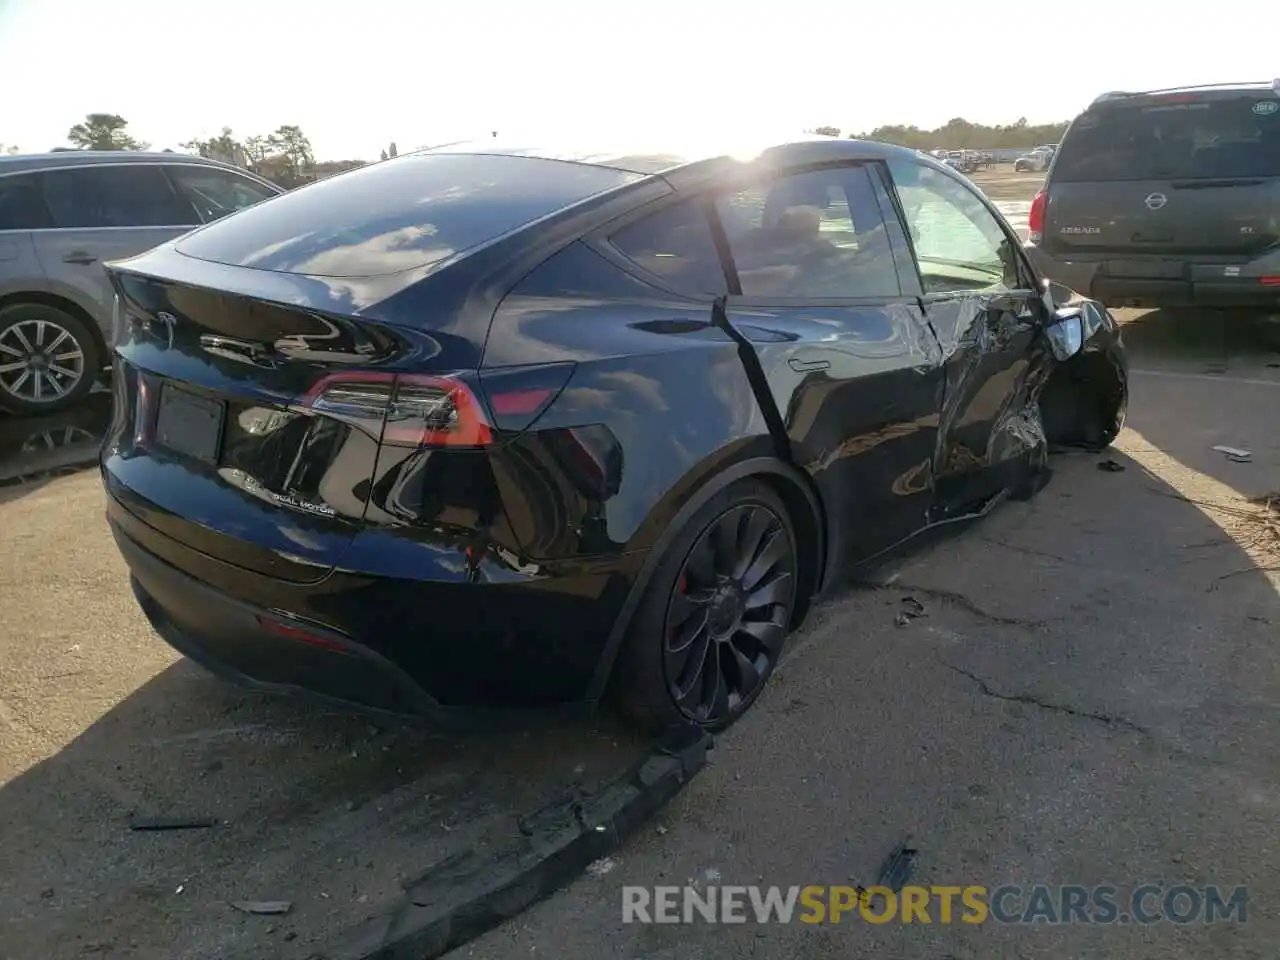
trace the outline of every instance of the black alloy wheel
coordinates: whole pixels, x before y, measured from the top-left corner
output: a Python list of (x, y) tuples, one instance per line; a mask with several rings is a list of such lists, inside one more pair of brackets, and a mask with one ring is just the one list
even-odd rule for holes
[(718, 726), (740, 714), (754, 699), (776, 663), (785, 638), (795, 595), (795, 553), (790, 532), (776, 513), (765, 504), (740, 504), (721, 514), (698, 537), (683, 564), (669, 601), (664, 634), (664, 672), (671, 698), (683, 716), (699, 725)]
[(763, 689), (779, 659), (797, 604), (799, 574), (797, 538), (787, 507), (771, 486), (757, 479), (743, 479), (724, 488), (702, 505), (675, 535), (662, 554), (633, 617), (613, 671), (611, 692), (628, 719), (650, 731), (691, 724), (711, 730), (724, 729), (745, 713)]

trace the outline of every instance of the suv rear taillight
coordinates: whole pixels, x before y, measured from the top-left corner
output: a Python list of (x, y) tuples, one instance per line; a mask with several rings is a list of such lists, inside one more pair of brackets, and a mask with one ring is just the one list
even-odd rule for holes
[(1042, 189), (1034, 197), (1031, 203), (1028, 220), (1028, 242), (1035, 244), (1040, 243), (1043, 238), (1047, 201), (1048, 197), (1047, 191)]
[(388, 443), (418, 447), (483, 447), (493, 442), (492, 428), (482, 404), (468, 385), (453, 377), (373, 372), (344, 372), (327, 375), (317, 382), (301, 401), (304, 407), (351, 424)]

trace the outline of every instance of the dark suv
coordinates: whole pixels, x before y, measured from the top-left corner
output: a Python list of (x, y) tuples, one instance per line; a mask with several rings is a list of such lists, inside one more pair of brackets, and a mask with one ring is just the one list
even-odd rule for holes
[(1242, 83), (1147, 92), (1103, 94), (1070, 125), (1030, 211), (1028, 253), (1044, 275), (1112, 306), (1169, 307), (1194, 306), (1259, 308), (1263, 314), (1280, 314), (1280, 82)]

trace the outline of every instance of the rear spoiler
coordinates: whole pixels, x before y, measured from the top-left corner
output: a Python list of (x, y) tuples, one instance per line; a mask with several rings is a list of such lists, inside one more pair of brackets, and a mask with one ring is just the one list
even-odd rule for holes
[[(1147, 91), (1111, 91), (1101, 94), (1091, 103), (1090, 107), (1109, 102), (1143, 96), (1167, 94), (1205, 90), (1240, 88), (1247, 89), (1253, 87), (1263, 86), (1266, 82), (1252, 81), (1242, 82), (1219, 83), (1199, 85), (1192, 87), (1167, 88)], [(1280, 95), (1280, 77), (1271, 82), (1270, 89)]]

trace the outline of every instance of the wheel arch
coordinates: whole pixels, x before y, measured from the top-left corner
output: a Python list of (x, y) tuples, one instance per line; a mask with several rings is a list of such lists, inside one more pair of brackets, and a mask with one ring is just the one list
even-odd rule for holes
[(586, 700), (598, 700), (606, 689), (625, 636), (641, 600), (665, 552), (698, 510), (725, 488), (739, 481), (753, 479), (766, 483), (779, 495), (787, 509), (797, 537), (801, 580), (791, 624), (793, 629), (801, 624), (826, 579), (828, 535), (825, 511), (819, 494), (810, 479), (793, 465), (772, 456), (755, 456), (732, 463), (703, 478), (693, 487), (652, 545), (612, 627), (588, 688)]

